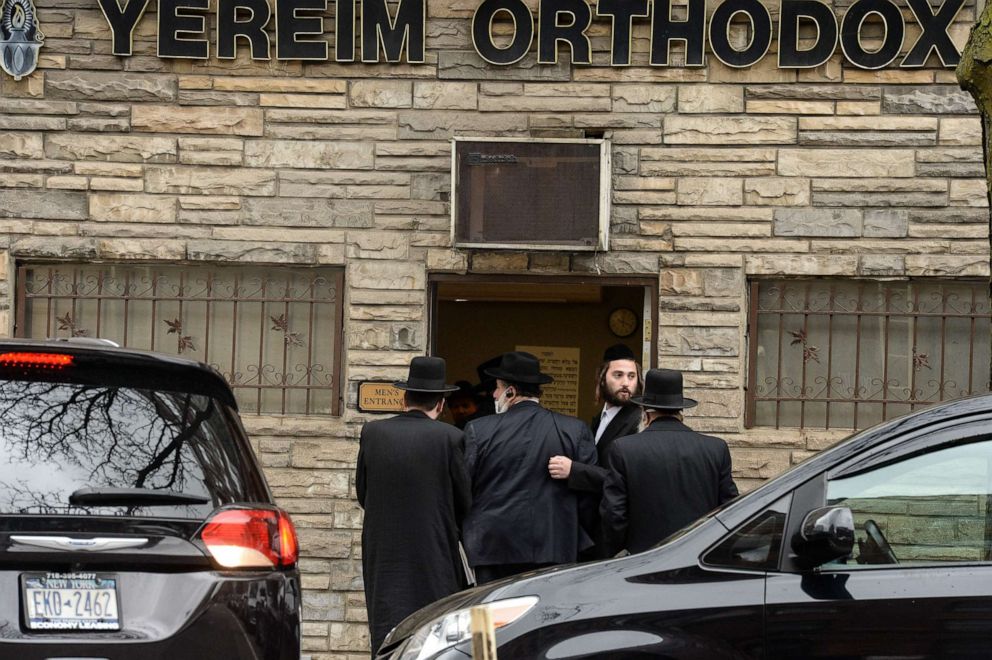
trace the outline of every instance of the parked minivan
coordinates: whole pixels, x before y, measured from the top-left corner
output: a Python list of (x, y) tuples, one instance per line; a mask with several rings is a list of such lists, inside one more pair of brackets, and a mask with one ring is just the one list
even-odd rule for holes
[(99, 340), (46, 341), (0, 340), (0, 658), (124, 660), (298, 660), (300, 656), (301, 600), (296, 533), (289, 516), (274, 503), (241, 424), (231, 388), (215, 369), (180, 357), (123, 349)]
[(376, 657), (391, 660), (464, 659), (470, 654), (469, 610), (485, 604), (492, 616), (500, 659), (624, 658), (660, 657), (674, 659), (777, 658), (989, 658), (992, 647), (992, 394), (937, 405), (861, 432), (715, 511), (647, 551), (617, 559), (532, 572), (450, 596), (410, 616), (390, 633)]

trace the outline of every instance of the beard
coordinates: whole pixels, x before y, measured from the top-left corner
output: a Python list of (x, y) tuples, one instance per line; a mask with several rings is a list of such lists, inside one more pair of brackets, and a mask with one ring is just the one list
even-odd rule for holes
[(603, 386), (603, 398), (609, 405), (622, 407), (628, 404), (633, 393), (628, 388), (621, 388), (617, 390), (611, 390), (608, 384)]

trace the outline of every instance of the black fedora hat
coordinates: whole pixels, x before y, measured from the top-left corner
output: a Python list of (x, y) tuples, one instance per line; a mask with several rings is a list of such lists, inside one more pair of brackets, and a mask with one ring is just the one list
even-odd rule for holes
[(648, 408), (664, 410), (680, 410), (696, 406), (698, 402), (694, 400), (683, 396), (683, 377), (680, 371), (668, 369), (650, 369), (645, 376), (644, 390), (642, 395), (631, 397), (630, 402)]
[(504, 353), (500, 359), (499, 366), (484, 370), (487, 375), (509, 382), (529, 384), (545, 384), (553, 382), (553, 377), (540, 372), (540, 363), (537, 357), (529, 353), (517, 351)]
[(476, 368), (477, 374), (481, 385), (485, 385), (487, 379), (491, 380), (493, 378), (487, 375), (487, 370), (498, 367), (502, 356), (495, 356), (478, 365)]
[(395, 387), (404, 390), (429, 393), (446, 393), (456, 391), (458, 387), (445, 383), (446, 364), (444, 359), (439, 357), (425, 357), (419, 356), (413, 358), (410, 364), (408, 380), (394, 383)]

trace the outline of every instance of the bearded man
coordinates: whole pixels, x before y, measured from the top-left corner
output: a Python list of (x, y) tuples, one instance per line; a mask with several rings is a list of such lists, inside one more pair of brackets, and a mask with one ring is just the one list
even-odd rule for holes
[[(609, 472), (607, 458), (610, 447), (615, 439), (638, 432), (642, 416), (642, 409), (631, 402), (631, 398), (640, 393), (642, 384), (641, 370), (632, 351), (625, 344), (617, 344), (606, 349), (597, 377), (596, 401), (603, 404), (602, 412), (593, 420), (591, 427), (596, 444), (598, 464), (581, 463), (561, 455), (552, 456), (547, 469), (553, 479), (566, 480), (570, 489), (594, 493), (597, 498), (602, 496), (604, 483)], [(583, 560), (604, 557), (605, 549), (599, 537), (599, 526), (593, 536), (597, 548), (590, 554), (583, 555)]]
[(598, 373), (596, 402), (604, 404), (601, 413), (591, 424), (597, 446), (597, 451), (600, 458), (599, 463), (605, 467), (609, 448), (614, 439), (639, 432), (642, 419), (642, 410), (630, 400), (640, 393), (642, 388), (641, 369), (632, 351), (625, 344), (616, 344), (605, 351), (602, 364)]

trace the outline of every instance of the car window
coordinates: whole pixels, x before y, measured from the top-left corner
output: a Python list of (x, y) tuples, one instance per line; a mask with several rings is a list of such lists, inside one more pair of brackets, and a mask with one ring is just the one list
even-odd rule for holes
[(775, 570), (778, 566), (789, 500), (788, 496), (779, 500), (770, 507), (741, 525), (705, 555), (703, 561), (706, 565), (761, 570)]
[[(221, 504), (247, 500), (244, 472), (220, 403), (204, 395), (113, 386), (22, 380), (0, 380), (0, 509), (1, 514), (114, 515), (181, 518), (203, 518)], [(98, 489), (131, 488), (172, 491), (205, 501), (195, 504), (160, 502), (153, 504), (70, 504), (69, 495), (83, 488)]]
[(918, 454), (860, 473), (829, 481), (827, 493), (828, 504), (848, 506), (853, 514), (856, 528), (855, 547), (851, 557), (838, 563), (859, 566), (892, 564), (974, 562), (992, 559), (987, 538), (989, 526), (989, 500), (992, 493), (992, 437), (983, 436)]

